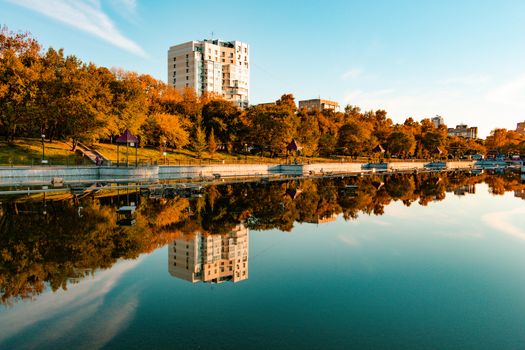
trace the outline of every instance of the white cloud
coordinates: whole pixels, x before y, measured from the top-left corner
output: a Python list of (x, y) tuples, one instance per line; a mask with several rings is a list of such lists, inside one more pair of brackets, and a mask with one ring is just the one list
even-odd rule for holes
[[(37, 12), (85, 32), (89, 33), (106, 41), (117, 47), (143, 57), (147, 56), (143, 49), (136, 43), (119, 32), (114, 23), (102, 9), (98, 0), (14, 0), (8, 0), (14, 4)], [(122, 0), (121, 3), (124, 3), (127, 9), (133, 9), (136, 5), (135, 1), (128, 1)]]
[(350, 80), (356, 78), (362, 74), (362, 70), (354, 68), (344, 72), (341, 76), (341, 80), (345, 80), (343, 81)]
[(137, 0), (109, 0), (108, 2), (111, 7), (116, 10), (117, 13), (124, 18), (129, 21), (136, 22), (137, 18)]

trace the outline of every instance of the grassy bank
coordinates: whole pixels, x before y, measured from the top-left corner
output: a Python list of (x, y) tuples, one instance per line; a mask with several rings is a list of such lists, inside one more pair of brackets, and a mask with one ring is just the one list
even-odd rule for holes
[[(169, 164), (173, 165), (184, 164), (195, 164), (218, 163), (232, 164), (245, 163), (281, 163), (294, 160), (293, 157), (286, 158), (282, 157), (272, 158), (255, 155), (235, 155), (219, 152), (212, 154), (204, 152), (199, 159), (197, 153), (187, 150), (168, 149), (165, 157), (160, 149), (146, 147), (137, 149), (138, 162), (142, 164)], [(42, 157), (42, 145), (40, 139), (18, 139), (12, 145), (0, 140), (0, 165), (39, 165)], [(49, 165), (88, 165), (92, 164), (89, 160), (85, 159), (79, 154), (71, 151), (71, 144), (60, 141), (45, 142), (45, 159), (49, 161)], [(298, 161), (302, 163), (351, 161), (366, 162), (369, 158), (361, 157), (354, 159), (347, 157), (326, 158), (321, 157), (298, 157)], [(115, 144), (98, 143), (91, 146), (115, 164), (117, 160), (117, 148)], [(124, 163), (126, 159), (126, 147), (120, 146), (120, 162)], [(129, 163), (135, 163), (135, 149), (129, 146)]]
[[(9, 165), (37, 165), (41, 164), (42, 154), (42, 144), (40, 139), (19, 139), (10, 144), (4, 141), (0, 141), (0, 165), (4, 166)], [(71, 151), (71, 145), (60, 141), (45, 142), (44, 154), (46, 159), (50, 165), (72, 165), (91, 164), (88, 160), (83, 159), (82, 156)]]

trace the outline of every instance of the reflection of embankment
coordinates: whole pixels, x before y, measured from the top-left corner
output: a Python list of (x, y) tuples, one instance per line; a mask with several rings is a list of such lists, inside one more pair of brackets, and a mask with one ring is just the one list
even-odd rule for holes
[(171, 275), (178, 278), (195, 283), (198, 282), (219, 283), (227, 281), (238, 282), (248, 278), (248, 261), (249, 239), (248, 228), (244, 225), (240, 224), (234, 228), (231, 232), (225, 234), (215, 235), (196, 233), (186, 237), (182, 237), (173, 241), (169, 246), (168, 253), (168, 270)]

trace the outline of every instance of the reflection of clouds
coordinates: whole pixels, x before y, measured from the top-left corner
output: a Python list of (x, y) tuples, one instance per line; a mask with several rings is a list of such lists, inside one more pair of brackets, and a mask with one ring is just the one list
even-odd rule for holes
[(482, 220), (487, 224), (493, 228), (507, 234), (515, 237), (521, 239), (525, 240), (525, 230), (515, 225), (510, 221), (513, 216), (519, 216), (525, 214), (525, 208), (517, 208), (512, 210), (506, 211), (489, 213), (482, 216)]
[(348, 246), (355, 247), (360, 245), (360, 243), (355, 237), (348, 235), (344, 235), (342, 234), (338, 236), (338, 239), (343, 243)]
[[(138, 291), (127, 288), (121, 293), (117, 291), (110, 294), (125, 273), (139, 264), (140, 260), (126, 261), (115, 264), (112, 269), (100, 271), (91, 279), (87, 278), (78, 284), (69, 286), (69, 291), (59, 291), (42, 295), (32, 302), (24, 302), (16, 305), (10, 310), (0, 315), (0, 346), (10, 338), (22, 336), (20, 341), (17, 340), (17, 346), (24, 348), (37, 348), (42, 344), (47, 344), (59, 341), (63, 344), (72, 344), (76, 348), (82, 347), (99, 348), (108, 343), (133, 317), (138, 298)], [(26, 332), (29, 336), (23, 337)]]
[(374, 220), (372, 221), (371, 222), (371, 223), (379, 226), (392, 226), (392, 223), (381, 220)]

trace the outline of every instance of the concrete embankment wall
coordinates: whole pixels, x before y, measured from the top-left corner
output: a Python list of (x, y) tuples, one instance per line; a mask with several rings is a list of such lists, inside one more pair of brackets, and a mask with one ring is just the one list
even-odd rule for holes
[(316, 175), (330, 173), (357, 173), (363, 171), (406, 171), (424, 169), (450, 169), (469, 168), (473, 167), (473, 162), (426, 163), (421, 162), (397, 162), (377, 164), (345, 163), (291, 164), (287, 165), (263, 164), (228, 164), (193, 166), (165, 166), (137, 167), (83, 167), (10, 167), (0, 168), (0, 184), (8, 184), (38, 182), (49, 182), (56, 177), (66, 180), (109, 179), (125, 178), (162, 179), (172, 179), (220, 175), (221, 177), (234, 176), (262, 176), (274, 174), (297, 175)]
[(135, 168), (97, 167), (93, 166), (89, 167), (54, 167), (18, 167), (0, 168), (0, 184), (13, 184), (22, 182), (27, 183), (33, 182), (37, 183), (44, 182), (50, 182), (54, 178), (61, 178), (65, 180), (81, 180), (104, 179), (110, 179), (132, 177), (157, 178), (158, 174), (158, 167), (143, 167)]
[(280, 173), (280, 165), (256, 164), (217, 164), (219, 165), (187, 166), (160, 166), (158, 174), (160, 179), (166, 179), (205, 176), (212, 176), (215, 174), (220, 174), (221, 176), (248, 175), (267, 175), (271, 173)]

